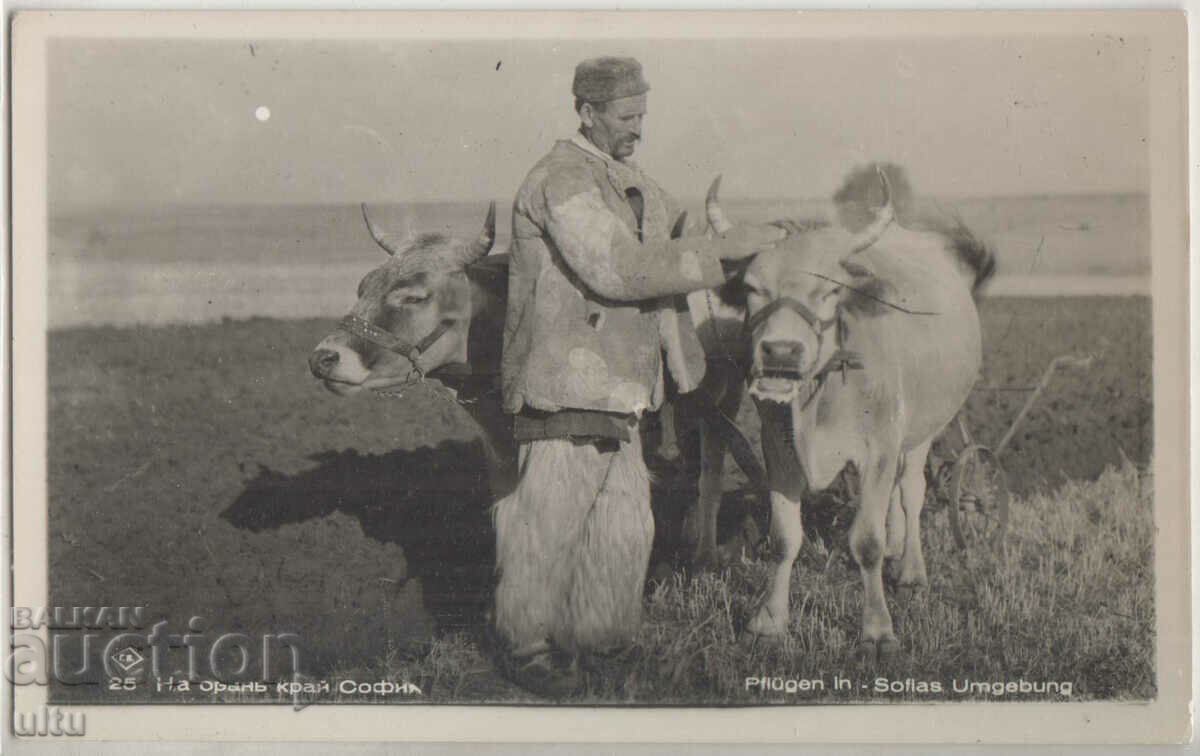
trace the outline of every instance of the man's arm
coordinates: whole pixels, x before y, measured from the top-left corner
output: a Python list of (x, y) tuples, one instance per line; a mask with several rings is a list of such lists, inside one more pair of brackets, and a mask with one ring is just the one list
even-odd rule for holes
[(631, 234), (623, 221), (605, 204), (600, 190), (587, 175), (550, 177), (545, 188), (546, 228), (568, 267), (592, 290), (603, 297), (620, 301), (636, 301), (718, 286), (725, 282), (725, 275), (719, 257), (720, 243), (697, 237), (643, 245)]

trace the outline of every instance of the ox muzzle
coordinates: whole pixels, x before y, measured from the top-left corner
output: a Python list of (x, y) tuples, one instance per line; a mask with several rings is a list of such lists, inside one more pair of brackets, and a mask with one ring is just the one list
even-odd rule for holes
[[(341, 394), (363, 388), (384, 389), (400, 383), (410, 383), (422, 380), (426, 374), (418, 359), (455, 325), (453, 320), (445, 319), (418, 343), (409, 343), (359, 317), (348, 315), (339, 322), (338, 332), (401, 356), (409, 368), (401, 375), (373, 375), (373, 371), (361, 363), (357, 350), (352, 354), (346, 352), (348, 345), (332, 343), (328, 338), (310, 354), (308, 362), (313, 375), (324, 382), (327, 388)], [(357, 358), (345, 361), (346, 356)]]
[(323, 347), (319, 347), (310, 354), (308, 362), (311, 373), (318, 379), (327, 380), (331, 378), (341, 362), (341, 356), (338, 351)]
[(801, 317), (817, 337), (817, 348), (811, 358), (816, 359), (821, 352), (826, 332), (837, 324), (838, 318), (821, 319), (804, 303), (794, 298), (785, 296), (772, 301), (748, 319), (747, 326), (752, 342), (757, 345), (760, 359), (755, 362), (762, 366), (757, 368), (755, 377), (779, 378), (790, 380), (803, 380), (806, 376), (806, 350), (802, 341), (787, 339), (761, 339), (761, 334), (768, 320), (781, 309), (787, 309)]

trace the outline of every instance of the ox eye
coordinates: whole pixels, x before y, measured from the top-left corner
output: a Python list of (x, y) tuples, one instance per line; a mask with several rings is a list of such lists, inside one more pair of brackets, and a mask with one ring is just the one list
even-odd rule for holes
[(409, 288), (398, 288), (391, 291), (387, 296), (387, 302), (391, 307), (398, 308), (409, 306), (418, 306), (429, 302), (432, 298), (432, 293), (426, 290), (416, 290)]

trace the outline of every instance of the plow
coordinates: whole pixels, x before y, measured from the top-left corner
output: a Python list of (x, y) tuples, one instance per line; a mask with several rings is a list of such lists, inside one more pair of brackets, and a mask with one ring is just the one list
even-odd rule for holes
[(956, 446), (947, 436), (957, 432), (959, 452), (946, 458), (936, 459), (931, 455), (926, 473), (928, 482), (927, 497), (946, 509), (954, 541), (959, 548), (965, 550), (983, 544), (999, 545), (1007, 529), (1010, 517), (1011, 486), (1001, 458), (1030, 412), (1060, 369), (1088, 369), (1093, 362), (1094, 356), (1060, 355), (1050, 362), (1018, 413), (993, 447), (976, 440), (969, 430), (964, 408), (941, 438), (943, 448)]

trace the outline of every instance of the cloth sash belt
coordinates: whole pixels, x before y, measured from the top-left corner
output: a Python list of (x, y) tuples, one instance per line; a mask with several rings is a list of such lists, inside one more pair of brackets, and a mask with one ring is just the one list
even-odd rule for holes
[(598, 441), (602, 440), (628, 442), (637, 425), (636, 415), (586, 410), (567, 409), (554, 412), (539, 411), (527, 407), (514, 416), (514, 438), (519, 443), (537, 440), (568, 438), (584, 441)]

